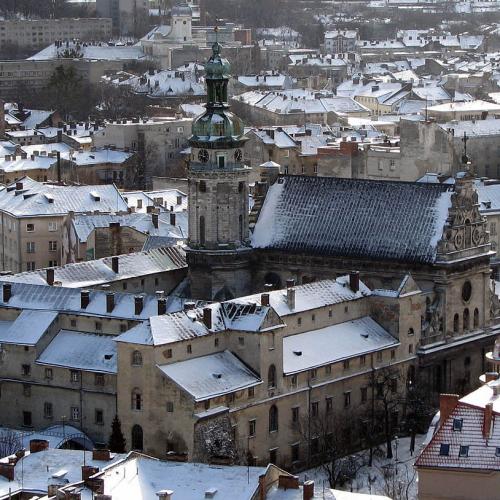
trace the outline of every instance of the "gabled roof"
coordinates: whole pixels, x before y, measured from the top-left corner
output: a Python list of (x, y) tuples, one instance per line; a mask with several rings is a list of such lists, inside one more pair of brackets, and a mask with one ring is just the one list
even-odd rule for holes
[(161, 372), (171, 379), (179, 386), (192, 396), (197, 402), (230, 393), (260, 384), (262, 380), (233, 354), (229, 350), (179, 362), (158, 366)]
[(254, 248), (320, 255), (325, 255), (425, 263), (435, 263), (438, 242), (441, 238), (451, 202), (453, 187), (447, 185), (301, 176), (281, 176), (268, 192), (252, 236), (252, 244)]
[(35, 345), (40, 339), (57, 317), (58, 313), (54, 311), (37, 311), (25, 309), (21, 313), (14, 321), (0, 321), (0, 343), (23, 345)]

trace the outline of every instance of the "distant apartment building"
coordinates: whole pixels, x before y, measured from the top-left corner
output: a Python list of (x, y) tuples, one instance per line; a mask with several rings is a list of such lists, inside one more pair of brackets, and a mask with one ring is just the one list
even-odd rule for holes
[(356, 43), (359, 37), (357, 30), (334, 30), (325, 32), (324, 39), (324, 45), (326, 53), (337, 53), (354, 52), (356, 48)]
[(57, 40), (74, 39), (89, 40), (105, 40), (110, 38), (112, 34), (112, 21), (108, 18), (63, 18), (59, 19), (26, 19), (0, 20), (0, 50), (10, 46), (16, 46), (20, 48), (34, 49), (47, 46), (53, 43)]
[(106, 17), (112, 18), (113, 30), (121, 35), (125, 35), (138, 36), (143, 35), (146, 31), (148, 26), (149, 12), (149, 4), (148, 0), (97, 0), (96, 4), (97, 16)]
[(127, 210), (127, 205), (114, 185), (98, 186), (60, 186), (44, 184), (26, 177), (7, 186), (0, 191), (0, 225), (3, 236), (0, 249), (1, 269), (14, 272), (31, 271), (39, 268), (56, 266), (61, 263), (63, 236), (63, 224), (70, 213), (108, 213)]

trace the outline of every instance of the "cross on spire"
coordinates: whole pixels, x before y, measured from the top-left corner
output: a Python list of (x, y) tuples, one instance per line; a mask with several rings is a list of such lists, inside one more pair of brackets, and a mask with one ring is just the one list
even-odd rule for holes
[(462, 163), (466, 165), (469, 161), (469, 159), (467, 155), (467, 143), (469, 139), (465, 131), (464, 130), (464, 134), (462, 139), (461, 139), (464, 145), (462, 159)]

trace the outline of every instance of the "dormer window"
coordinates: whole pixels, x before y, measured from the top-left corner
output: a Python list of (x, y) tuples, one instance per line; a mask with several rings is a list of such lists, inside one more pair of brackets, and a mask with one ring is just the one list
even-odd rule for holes
[(451, 445), (442, 443), (440, 446), (439, 456), (449, 456), (449, 452), (450, 446)]
[(461, 431), (462, 429), (463, 423), (463, 419), (455, 418), (453, 421), (453, 431)]
[(459, 457), (463, 458), (468, 457), (469, 450), (469, 446), (463, 445), (461, 445), (459, 451)]

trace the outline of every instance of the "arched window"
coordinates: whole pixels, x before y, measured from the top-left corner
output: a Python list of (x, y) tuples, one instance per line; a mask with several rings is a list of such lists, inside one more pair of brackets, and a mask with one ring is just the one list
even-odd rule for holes
[(464, 332), (469, 330), (470, 326), (470, 318), (469, 309), (467, 308), (465, 308), (463, 314), (463, 328)]
[(205, 245), (205, 239), (206, 241), (205, 234), (205, 218), (204, 216), (200, 216), (199, 221), (199, 237), (200, 245)]
[(143, 432), (142, 427), (138, 425), (134, 425), (132, 428), (131, 435), (131, 441), (132, 449), (137, 450), (143, 450)]
[(132, 365), (137, 366), (143, 365), (142, 364), (142, 355), (140, 351), (136, 350), (132, 352)]
[(479, 312), (478, 308), (476, 308), (474, 309), (473, 324), (475, 329), (479, 328)]
[(269, 366), (268, 373), (268, 388), (272, 388), (276, 387), (276, 369), (274, 364), (272, 364)]
[(141, 389), (135, 388), (132, 392), (131, 404), (132, 410), (134, 410), (138, 411), (142, 410), (143, 405), (142, 394), (140, 390)]
[(270, 407), (269, 414), (269, 432), (273, 432), (278, 430), (278, 411), (277, 407), (274, 405)]
[(413, 336), (414, 334), (414, 330), (411, 326), (408, 331), (408, 336)]
[(458, 333), (459, 331), (460, 326), (459, 325), (459, 316), (460, 315), (456, 314), (454, 315), (453, 328), (454, 333)]

